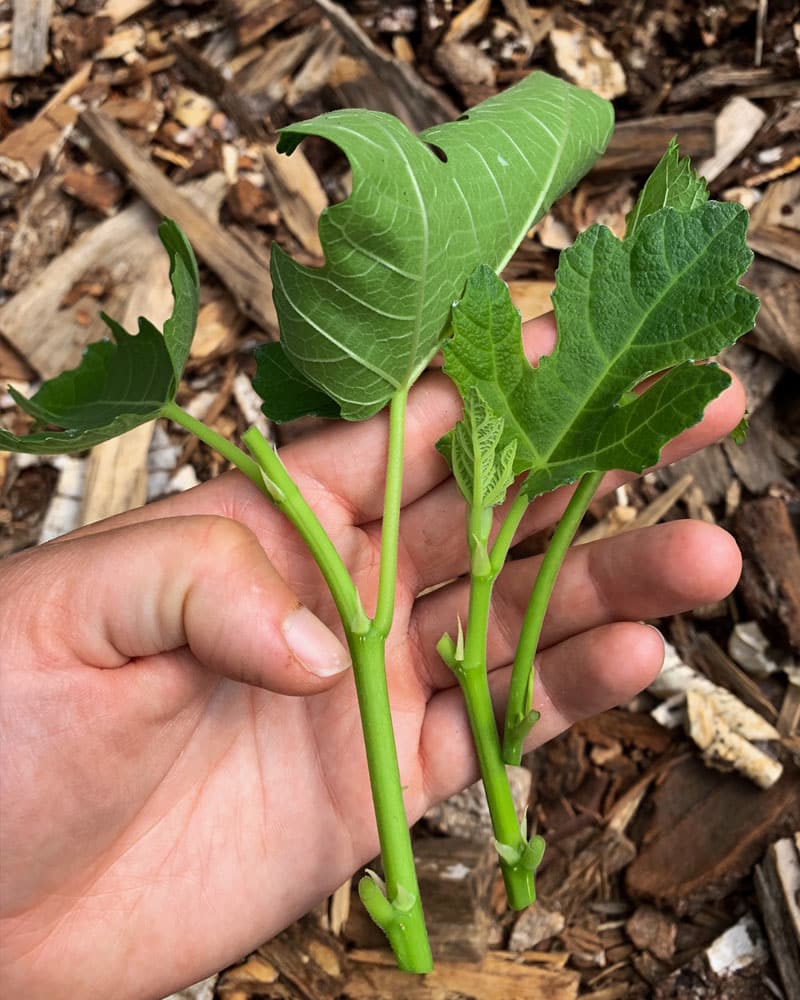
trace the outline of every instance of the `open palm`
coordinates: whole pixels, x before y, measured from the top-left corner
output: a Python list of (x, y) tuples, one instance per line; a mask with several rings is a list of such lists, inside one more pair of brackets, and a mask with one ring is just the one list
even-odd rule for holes
[[(319, 679), (286, 654), (276, 623), (299, 601), (337, 632), (336, 617), (320, 575), (300, 539), (251, 483), (237, 473), (8, 560), (0, 569), (0, 664), (3, 780), (0, 984), (34, 998), (61, 995), (152, 998), (199, 978), (236, 959), (302, 914), (378, 852), (355, 688), (349, 673)], [(428, 373), (411, 394), (396, 613), (388, 651), (392, 709), (409, 821), (477, 777), (468, 725), (455, 679), (435, 654), (435, 642), (467, 609), (465, 507), (433, 443), (457, 420), (458, 398), (442, 374)], [(669, 614), (727, 594), (738, 576), (738, 552), (726, 533), (704, 524), (678, 522), (576, 549), (568, 559), (552, 602), (537, 666), (537, 707), (543, 712), (530, 744), (542, 743), (578, 719), (622, 702), (644, 687), (661, 663), (662, 640), (639, 620)], [(285, 449), (281, 456), (336, 544), (372, 613), (377, 587), (387, 423), (384, 414), (362, 425), (337, 425)], [(501, 710), (516, 637), (539, 561), (531, 558), (509, 565), (496, 588), (489, 654), (493, 690)], [(736, 385), (711, 407), (704, 422), (672, 445), (666, 458), (680, 457), (725, 433), (739, 421), (743, 397)], [(561, 490), (534, 503), (523, 527), (527, 533), (554, 521), (566, 501)], [(553, 346), (552, 321), (529, 323), (525, 335), (532, 356)]]

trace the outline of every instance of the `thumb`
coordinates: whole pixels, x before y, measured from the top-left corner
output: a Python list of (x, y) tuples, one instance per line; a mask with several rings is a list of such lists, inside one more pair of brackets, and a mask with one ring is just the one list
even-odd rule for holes
[(213, 672), (280, 693), (304, 695), (327, 689), (350, 664), (349, 653), (327, 626), (300, 602), (276, 571), (253, 533), (234, 520), (215, 516), (189, 516), (159, 519), (52, 543), (2, 567), (5, 578), (1, 589), (20, 610), (11, 609), (5, 623), (27, 621), (35, 652), (34, 664), (55, 665), (78, 661), (94, 667), (119, 667), (135, 659), (188, 647), (196, 660)]

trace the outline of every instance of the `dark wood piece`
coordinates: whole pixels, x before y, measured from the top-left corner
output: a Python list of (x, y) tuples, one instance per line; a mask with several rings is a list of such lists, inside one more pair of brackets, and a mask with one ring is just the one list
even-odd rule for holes
[(223, 0), (223, 6), (235, 20), (238, 39), (241, 46), (245, 47), (250, 45), (308, 5), (308, 0)]
[(594, 171), (603, 172), (653, 167), (663, 155), (671, 138), (677, 135), (682, 154), (697, 158), (707, 157), (713, 154), (715, 146), (714, 126), (715, 115), (705, 112), (657, 116), (625, 121), (618, 123), (605, 154), (595, 166)]
[(172, 45), (178, 57), (178, 66), (191, 85), (214, 100), (219, 106), (238, 126), (246, 137), (256, 140), (267, 140), (272, 132), (267, 121), (253, 112), (251, 104), (235, 85), (220, 72), (205, 56), (200, 50), (184, 39), (178, 37), (173, 40)]
[(315, 928), (310, 919), (289, 927), (280, 935), (259, 948), (258, 954), (277, 970), (282, 980), (297, 990), (296, 995), (309, 1000), (327, 1000), (338, 995), (341, 989), (340, 975), (344, 960), (342, 947), (331, 935), (327, 935)]
[(419, 130), (444, 121), (455, 119), (459, 113), (458, 109), (440, 92), (423, 80), (412, 66), (384, 53), (377, 47), (343, 6), (327, 0), (314, 0), (315, 4), (325, 15), (344, 39), (353, 54), (367, 63), (374, 74), (397, 96), (400, 106), (397, 113), (404, 117), (413, 128)]
[(158, 214), (172, 218), (181, 226), (198, 255), (228, 288), (242, 311), (266, 331), (273, 333), (277, 330), (277, 320), (271, 295), (272, 285), (267, 261), (256, 257), (216, 222), (201, 211), (157, 168), (108, 116), (99, 111), (87, 111), (80, 117), (81, 126), (91, 139), (92, 145), (102, 159), (128, 180), (131, 185)]
[(653, 794), (653, 817), (643, 837), (640, 852), (626, 872), (627, 887), (632, 897), (671, 907), (680, 914), (692, 912), (705, 902), (723, 898), (749, 870), (771, 840), (796, 828), (800, 818), (800, 776), (791, 769), (769, 790), (761, 791), (745, 779), (735, 775), (725, 775), (709, 769), (696, 759), (688, 758), (669, 771), (664, 781)]
[(771, 68), (744, 67), (722, 64), (718, 64), (695, 74), (673, 87), (668, 98), (669, 104), (694, 102), (705, 98), (715, 91), (729, 88), (762, 87), (781, 81)]
[(694, 637), (691, 664), (701, 670), (713, 682), (737, 695), (742, 702), (760, 714), (774, 725), (778, 718), (778, 710), (761, 691), (759, 687), (720, 647), (708, 633), (700, 632)]
[(740, 587), (740, 592), (751, 613), (759, 622), (767, 635), (779, 644), (789, 643), (795, 651), (800, 651), (800, 546), (785, 501), (777, 497), (766, 496), (743, 504), (737, 512), (733, 529), (745, 557)]
[(757, 255), (753, 264), (742, 282), (762, 300), (755, 329), (747, 338), (748, 342), (769, 354), (785, 365), (800, 373), (800, 282), (794, 269)]

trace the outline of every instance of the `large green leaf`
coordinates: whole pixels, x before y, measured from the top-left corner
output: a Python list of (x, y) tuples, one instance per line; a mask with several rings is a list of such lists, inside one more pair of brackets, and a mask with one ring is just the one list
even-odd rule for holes
[[(522, 346), (520, 318), (503, 283), (487, 268), (479, 268), (469, 281), (464, 299), (453, 309), (453, 337), (445, 346), (445, 369), (464, 395), (477, 386), (491, 411), (505, 421), (502, 442), (517, 439), (515, 472), (530, 472), (524, 488), (530, 497), (575, 480), (586, 472), (620, 468), (638, 472), (657, 461), (662, 447), (674, 436), (700, 420), (705, 407), (730, 381), (716, 365), (696, 366), (690, 362), (715, 354), (752, 327), (759, 300), (736, 283), (753, 257), (746, 245), (747, 214), (739, 205), (708, 202), (685, 213), (666, 207), (642, 217), (631, 236), (622, 242), (605, 228), (597, 225), (580, 236), (574, 246), (562, 253), (553, 297), (559, 333), (557, 348), (534, 369), (526, 360)], [(645, 394), (635, 399), (629, 392), (648, 375), (678, 366)]]
[(279, 150), (290, 153), (306, 136), (319, 136), (341, 147), (353, 168), (352, 196), (322, 213), (319, 229), (326, 260), (324, 268), (304, 267), (275, 247), (272, 256), (274, 294), (286, 357), (301, 376), (338, 402), (346, 419), (363, 419), (377, 412), (402, 388), (411, 384), (437, 351), (446, 332), (451, 305), (462, 293), (467, 277), (480, 262), (501, 270), (530, 227), (559, 195), (575, 184), (605, 148), (613, 126), (612, 106), (596, 96), (542, 73), (534, 73), (516, 86), (470, 110), (462, 119), (413, 135), (396, 117), (363, 109), (338, 111), (283, 129)]
[(84, 450), (158, 417), (164, 406), (174, 398), (189, 351), (196, 324), (199, 301), (199, 276), (195, 257), (185, 236), (174, 222), (165, 219), (158, 232), (170, 258), (170, 278), (174, 300), (173, 315), (165, 322), (163, 335), (146, 319), (140, 318), (138, 335), (132, 335), (105, 314), (103, 318), (114, 339), (89, 345), (79, 366), (44, 383), (31, 400), (10, 389), (16, 402), (42, 426), (51, 426), (60, 430), (43, 429), (26, 436), (16, 436), (0, 428), (0, 450), (47, 454), (58, 454)]

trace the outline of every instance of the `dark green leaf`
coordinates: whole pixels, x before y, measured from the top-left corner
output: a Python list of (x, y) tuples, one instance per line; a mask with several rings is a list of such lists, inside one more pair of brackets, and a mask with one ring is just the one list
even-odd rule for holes
[(197, 262), (191, 246), (182, 230), (173, 220), (164, 219), (159, 227), (159, 236), (170, 258), (170, 279), (174, 300), (172, 315), (164, 324), (164, 338), (172, 364), (175, 377), (175, 391), (180, 380), (189, 355), (196, 328), (199, 309), (199, 294), (200, 282)]
[(264, 344), (256, 350), (257, 371), (253, 381), (253, 388), (264, 401), (262, 408), (267, 417), (279, 423), (287, 422), (303, 416), (338, 417), (341, 411), (338, 403), (311, 383), (291, 364), (279, 342)]
[(435, 127), (416, 136), (390, 114), (359, 110), (337, 111), (283, 130), (279, 149), (290, 153), (306, 135), (320, 136), (338, 145), (349, 158), (354, 176), (352, 196), (322, 213), (319, 228), (326, 259), (324, 268), (304, 267), (274, 247), (272, 258), (274, 293), (286, 355), (297, 370), (339, 403), (346, 419), (363, 419), (378, 411), (401, 389), (413, 383), (439, 347), (446, 330), (451, 303), (463, 292), (465, 280), (479, 262), (500, 270), (529, 229), (559, 195), (573, 186), (606, 147), (613, 123), (612, 107), (596, 96), (539, 72), (533, 74), (516, 86), (470, 110), (462, 120)]
[[(561, 258), (553, 299), (560, 336), (555, 351), (533, 370), (523, 354), (520, 319), (504, 284), (487, 268), (480, 268), (469, 281), (465, 297), (453, 311), (454, 336), (445, 346), (446, 370), (464, 396), (477, 385), (492, 412), (504, 419), (504, 441), (518, 439), (515, 472), (530, 471), (525, 488), (530, 497), (577, 479), (587, 471), (621, 468), (637, 472), (654, 463), (667, 441), (700, 419), (706, 405), (728, 384), (728, 377), (714, 366), (696, 367), (688, 362), (715, 354), (753, 326), (758, 299), (736, 283), (753, 256), (746, 246), (747, 213), (738, 205), (710, 202), (684, 214), (669, 207), (645, 216), (624, 243), (603, 227), (591, 228)], [(637, 400), (622, 403), (629, 391), (648, 376), (677, 365), (677, 369)]]
[(170, 258), (170, 277), (174, 300), (173, 313), (164, 326), (164, 336), (146, 319), (140, 318), (138, 336), (130, 335), (115, 320), (103, 315), (114, 341), (103, 341), (89, 345), (79, 366), (44, 383), (30, 400), (11, 389), (14, 400), (36, 419), (40, 429), (22, 438), (0, 429), (0, 449), (31, 453), (54, 454), (84, 450), (158, 417), (164, 405), (174, 398), (191, 343), (196, 323), (199, 298), (198, 271), (193, 253), (183, 234), (174, 222), (165, 221), (158, 230)]

